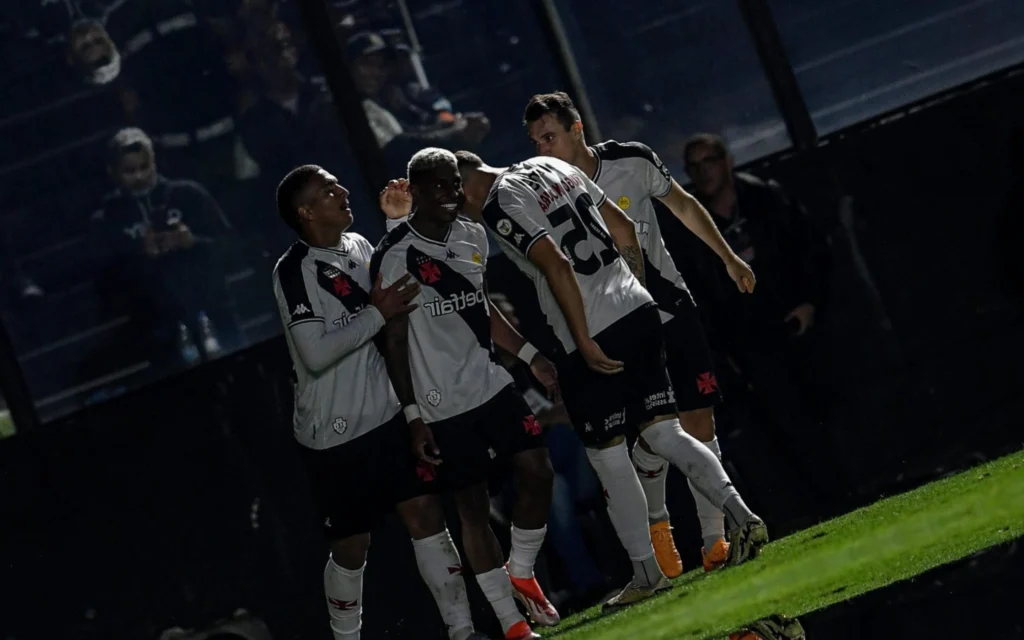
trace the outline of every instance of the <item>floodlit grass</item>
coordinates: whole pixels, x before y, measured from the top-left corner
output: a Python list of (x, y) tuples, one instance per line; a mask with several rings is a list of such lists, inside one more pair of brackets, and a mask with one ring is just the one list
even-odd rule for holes
[(1024, 451), (876, 503), (767, 545), (758, 561), (709, 575), (694, 571), (675, 579), (676, 588), (658, 597), (615, 614), (604, 615), (596, 608), (567, 619), (543, 635), (564, 638), (653, 640), (657, 638), (720, 638), (749, 622), (775, 614), (798, 616), (910, 577), (1024, 535)]
[(0, 440), (14, 435), (16, 431), (13, 421), (8, 410), (0, 410)]

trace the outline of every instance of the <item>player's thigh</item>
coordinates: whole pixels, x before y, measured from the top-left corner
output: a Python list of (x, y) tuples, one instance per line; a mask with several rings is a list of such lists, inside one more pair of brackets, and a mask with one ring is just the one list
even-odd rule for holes
[(715, 406), (722, 401), (722, 397), (705, 333), (696, 307), (691, 304), (684, 306), (680, 305), (678, 314), (671, 320), (663, 325), (667, 359), (667, 368), (675, 393), (677, 408), (682, 412), (697, 410)]
[(458, 491), (487, 480), (491, 461), (496, 455), (489, 443), (478, 427), (480, 412), (479, 407), (466, 413), (430, 425), (435, 443), (440, 451), (441, 464), (434, 467), (436, 474), (437, 490), (445, 492)]
[(485, 406), (485, 410), (479, 418), (478, 428), (497, 457), (512, 461), (516, 468), (521, 464), (520, 460), (543, 460), (549, 466), (545, 441), (542, 427), (523, 397), (511, 383), (498, 392)]
[(398, 499), (392, 480), (380, 469), (381, 451), (388, 446), (389, 439), (382, 426), (350, 442), (323, 450), (315, 450), (303, 448), (302, 452), (325, 535), (333, 541), (368, 532), (375, 528), (393, 508)]
[(631, 429), (642, 427), (661, 417), (675, 416), (677, 412), (675, 393), (666, 368), (666, 353), (660, 316), (656, 308), (646, 307), (631, 314), (631, 322), (616, 338), (620, 344), (628, 345), (622, 359), (624, 363), (627, 420)]
[(603, 444), (626, 433), (625, 396), (623, 387), (627, 373), (605, 375), (591, 370), (577, 351), (562, 359), (559, 365), (559, 381), (563, 400), (573, 428), (584, 446), (595, 447)]

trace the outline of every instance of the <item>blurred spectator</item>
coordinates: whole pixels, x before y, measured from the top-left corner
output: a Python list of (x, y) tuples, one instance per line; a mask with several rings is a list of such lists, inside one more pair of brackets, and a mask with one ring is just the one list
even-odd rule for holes
[[(819, 469), (825, 465), (821, 452), (828, 447), (809, 448), (814, 439), (827, 436), (822, 427), (830, 401), (817, 365), (820, 340), (816, 327), (827, 299), (831, 260), (828, 238), (817, 230), (806, 210), (777, 183), (733, 170), (733, 160), (722, 137), (701, 133), (689, 139), (685, 147), (686, 170), (692, 180), (695, 195), (707, 209), (730, 247), (755, 270), (758, 285), (752, 296), (739, 293), (734, 284), (704, 260), (699, 259), (700, 276), (694, 284), (703, 309), (711, 316), (708, 325), (714, 347), (729, 358), (729, 363), (750, 391), (762, 419), (769, 420), (785, 434), (784, 443), (798, 464)], [(820, 488), (824, 498), (845, 490), (825, 484), (830, 480), (841, 483), (837, 473), (810, 472), (807, 477), (822, 478)], [(698, 247), (689, 253), (704, 256)]]
[(213, 357), (223, 352), (222, 341), (233, 342), (238, 331), (230, 298), (226, 290), (223, 269), (219, 259), (230, 228), (219, 206), (202, 186), (192, 181), (167, 179), (158, 173), (152, 141), (141, 129), (127, 128), (117, 133), (108, 144), (107, 170), (115, 187), (92, 217), (95, 232), (94, 249), (103, 256), (104, 272), (98, 284), (100, 296), (105, 302), (116, 304), (125, 298), (134, 320), (146, 326), (152, 338), (151, 356), (161, 362), (178, 356), (190, 365), (202, 356)]
[(108, 10), (105, 25), (124, 58), (123, 72), (136, 97), (136, 117), (128, 123), (142, 127), (150, 134), (161, 150), (165, 165), (173, 166), (175, 172), (207, 177), (221, 173), (233, 175), (234, 92), (222, 63), (218, 42), (197, 11), (192, 0), (138, 0), (119, 3)]
[(331, 95), (322, 76), (306, 76), (299, 69), (299, 50), (293, 41), (291, 31), (285, 23), (275, 17), (262, 15), (247, 25), (244, 38), (245, 60), (236, 62), (236, 66), (247, 69), (248, 83), (241, 107), (240, 132), (247, 151), (258, 165), (265, 180), (273, 182), (299, 164), (313, 163), (350, 169), (337, 149), (346, 139), (336, 116)]
[(14, 258), (6, 240), (6, 235), (0, 249), (0, 295), (5, 302), (9, 300), (20, 301), (30, 300), (42, 297), (45, 293), (39, 286), (25, 275)]
[[(603, 505), (599, 483), (589, 464), (584, 450), (571, 426), (563, 403), (554, 404), (536, 387), (526, 365), (513, 356), (501, 351), (502, 364), (512, 374), (517, 386), (545, 430), (545, 439), (555, 474), (547, 538), (557, 554), (559, 564), (563, 567), (570, 594), (568, 600), (560, 600), (559, 605), (574, 610), (592, 606), (603, 596), (611, 595), (612, 587), (588, 547), (580, 520), (580, 511), (592, 509)], [(519, 323), (514, 308), (504, 295), (492, 292), (490, 299), (517, 331)], [(506, 500), (505, 504), (514, 504), (512, 500)]]
[(452, 114), (450, 103), (439, 93), (422, 85), (410, 68), (408, 47), (390, 45), (380, 33), (365, 31), (353, 35), (348, 39), (347, 47), (354, 82), (363, 99), (364, 110), (380, 145), (393, 165), (400, 166), (416, 151), (425, 146), (438, 146), (452, 149), (477, 147), (490, 131), (490, 122), (483, 113)]

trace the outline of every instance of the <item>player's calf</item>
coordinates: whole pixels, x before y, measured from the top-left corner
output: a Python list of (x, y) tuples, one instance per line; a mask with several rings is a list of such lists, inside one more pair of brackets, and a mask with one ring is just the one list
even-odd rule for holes
[(547, 517), (550, 511), (552, 486), (554, 475), (546, 448), (535, 448), (518, 453), (512, 458), (518, 487), (518, 498), (514, 511), (511, 533), (511, 550), (507, 568), (516, 598), (522, 604), (533, 621), (544, 626), (555, 626), (560, 620), (560, 616), (555, 608), (546, 597), (534, 576), (534, 566), (545, 537)]
[(455, 492), (455, 499), (462, 526), (462, 536), (466, 554), (480, 587), (495, 613), (507, 638), (528, 638), (533, 636), (522, 634), (523, 628), (530, 628), (516, 606), (513, 586), (503, 562), (501, 548), (489, 524), (490, 504), (485, 484), (481, 483)]
[[(694, 498), (703, 541), (704, 567), (708, 569), (709, 561), (712, 568), (716, 567), (715, 559), (719, 556), (718, 551), (723, 545), (727, 546), (725, 539), (725, 521), (723, 512), (715, 506), (690, 482), (689, 487)], [(713, 453), (719, 461), (723, 459), (716, 434), (714, 412), (712, 406), (678, 413), (684, 431), (699, 441)]]
[[(751, 512), (733, 486), (719, 460), (707, 447), (683, 431), (677, 418), (660, 418), (641, 432), (654, 452), (667, 459), (684, 473), (696, 489), (716, 507), (723, 511), (730, 534), (729, 565), (737, 564), (756, 557), (761, 547), (767, 543), (767, 531), (762, 520)], [(737, 542), (742, 542), (742, 548), (730, 548)]]
[(443, 510), (436, 496), (425, 495), (402, 502), (396, 508), (411, 538), (418, 567), (422, 578), (432, 595), (452, 640), (468, 640), (474, 632), (470, 608), (462, 572), (462, 561), (445, 525)]
[(645, 495), (647, 499), (650, 534), (658, 564), (664, 574), (669, 578), (675, 578), (682, 574), (683, 568), (681, 558), (676, 547), (669, 522), (669, 514), (665, 506), (666, 480), (669, 467), (668, 462), (650, 451), (648, 446), (640, 437), (633, 449), (632, 460)]
[(324, 586), (332, 633), (335, 640), (356, 640), (360, 637), (361, 621), (363, 575), (370, 538), (368, 532), (333, 541), (331, 545), (331, 554), (324, 571)]

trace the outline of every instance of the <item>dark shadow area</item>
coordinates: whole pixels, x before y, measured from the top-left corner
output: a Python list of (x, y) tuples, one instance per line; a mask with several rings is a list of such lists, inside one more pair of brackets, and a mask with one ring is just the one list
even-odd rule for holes
[(963, 560), (925, 573), (909, 581), (901, 582), (799, 618), (809, 639), (824, 638), (835, 640), (874, 638), (978, 638), (991, 637), (1015, 639), (1024, 637), (1024, 626), (1017, 611), (1020, 593), (1020, 577), (1024, 571), (1024, 558), (1019, 541), (996, 547)]

